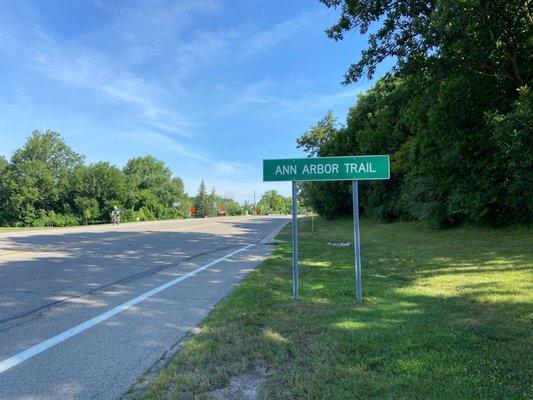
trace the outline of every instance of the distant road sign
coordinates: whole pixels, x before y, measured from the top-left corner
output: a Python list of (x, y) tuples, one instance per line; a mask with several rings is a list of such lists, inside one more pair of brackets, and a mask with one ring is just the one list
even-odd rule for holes
[(315, 158), (263, 160), (263, 181), (327, 181), (350, 180), (382, 180), (390, 178), (390, 164), (388, 155), (370, 155), (364, 156), (323, 157)]

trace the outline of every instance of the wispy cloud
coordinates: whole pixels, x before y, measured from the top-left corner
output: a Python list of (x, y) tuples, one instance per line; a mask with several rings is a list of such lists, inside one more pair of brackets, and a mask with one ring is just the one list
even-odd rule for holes
[[(200, 30), (192, 31), (192, 35), (186, 42), (177, 34), (191, 24), (191, 14), (198, 12), (214, 12), (220, 9), (219, 3), (213, 0), (195, 0), (179, 2), (157, 1), (144, 1), (122, 8), (110, 7), (109, 3), (93, 0), (94, 3), (116, 17), (111, 25), (98, 34), (103, 38), (107, 36), (122, 42), (120, 48), (124, 50), (124, 58), (117, 59), (94, 48), (75, 41), (62, 42), (46, 33), (39, 24), (38, 16), (32, 10), (31, 6), (25, 6), (25, 14), (30, 16), (23, 24), (16, 15), (11, 21), (1, 20), (0, 51), (18, 59), (19, 65), (58, 81), (90, 89), (109, 99), (137, 108), (145, 124), (164, 131), (191, 137), (197, 125), (186, 112), (179, 112), (172, 104), (178, 92), (184, 99), (189, 95), (184, 87), (187, 74), (220, 64), (224, 65), (269, 51), (300, 31), (310, 24), (317, 14), (306, 12), (263, 29), (235, 28), (218, 31)], [(271, 84), (267, 81), (249, 85), (239, 95), (238, 100), (225, 104), (216, 112), (220, 115), (236, 112), (246, 105), (271, 103), (276, 100), (265, 94), (265, 87)], [(158, 52), (165, 55), (166, 68), (173, 75), (171, 92), (160, 84), (145, 79), (131, 70), (140, 62), (157, 59)]]
[(274, 85), (271, 80), (262, 80), (241, 87), (237, 89), (226, 86), (223, 86), (219, 89), (227, 99), (217, 111), (217, 115), (227, 115), (241, 112), (247, 108), (253, 106), (272, 104), (276, 99), (268, 93)]
[(239, 49), (241, 54), (246, 55), (253, 55), (267, 51), (287, 40), (292, 36), (309, 26), (310, 26), (313, 19), (323, 13), (311, 12), (305, 12), (295, 17), (279, 22), (266, 29), (255, 32), (243, 40), (242, 44)]
[(212, 67), (226, 59), (230, 59), (234, 53), (231, 45), (237, 33), (228, 30), (223, 32), (200, 31), (195, 33), (187, 42), (176, 43), (175, 48), (172, 52), (171, 62), (173, 63), (174, 71), (174, 75), (183, 79), (192, 72), (198, 72)]
[(323, 11), (304, 12), (292, 18), (284, 20), (264, 28), (253, 28), (249, 26), (233, 27), (231, 29), (211, 30), (202, 29), (193, 31), (191, 37), (185, 42), (175, 39), (174, 46), (174, 56), (172, 60), (176, 67), (176, 73), (182, 76), (191, 72), (196, 72), (220, 65), (226, 66), (249, 61), (262, 54), (271, 51), (275, 48), (312, 25), (312, 22), (323, 15)]
[(237, 178), (245, 175), (256, 174), (260, 173), (257, 167), (244, 163), (236, 161), (221, 160), (194, 146), (188, 145), (169, 136), (158, 132), (148, 131), (130, 132), (122, 132), (117, 135), (120, 139), (126, 142), (134, 141), (142, 145), (148, 146), (152, 149), (157, 149), (159, 153), (168, 155), (172, 157), (179, 157), (187, 159), (189, 163), (194, 163), (197, 168), (209, 173), (212, 177), (222, 177)]
[[(317, 21), (323, 18), (324, 8), (276, 19), (243, 16), (232, 1), (206, 0), (142, 0), (117, 4), (103, 0), (92, 0), (99, 21), (83, 24), (82, 29), (53, 26), (42, 7), (33, 7), (31, 1), (22, 0), (8, 4), (0, 2), (0, 69), (4, 58), (9, 65), (9, 70), (21, 78), (31, 101), (45, 107), (36, 107), (36, 124), (57, 124), (61, 126), (84, 126), (78, 131), (97, 132), (106, 139), (107, 148), (117, 145), (128, 149), (119, 154), (121, 159), (131, 156), (131, 152), (145, 151), (157, 155), (165, 155), (168, 161), (179, 160), (184, 169), (223, 183), (230, 189), (232, 185), (250, 185), (260, 179), (260, 165), (251, 165), (240, 160), (259, 161), (261, 153), (234, 156), (236, 152), (222, 152), (220, 143), (238, 143), (240, 147), (254, 142), (242, 140), (243, 127), (232, 125), (235, 115), (249, 116), (264, 115), (281, 116), (287, 120), (298, 114), (306, 119), (317, 110), (330, 108), (332, 104), (343, 104), (356, 95), (353, 90), (322, 92), (311, 83), (302, 91), (297, 84), (275, 77), (271, 72), (278, 66), (263, 61), (269, 56), (278, 57), (276, 52), (286, 46), (302, 43), (308, 32), (317, 30)], [(78, 97), (73, 97), (75, 106), (70, 108), (84, 123), (64, 123), (66, 111), (60, 106), (50, 105), (46, 100), (34, 99), (30, 87), (34, 83), (47, 89), (51, 87), (68, 96), (85, 96), (83, 106), (94, 104), (94, 110), (77, 108)], [(276, 143), (261, 143), (261, 151)], [(224, 134), (223, 142), (217, 138)], [(97, 150), (92, 157), (99, 157)]]
[(150, 82), (134, 74), (123, 64), (96, 50), (82, 45), (76, 42), (60, 42), (49, 35), (44, 31), (37, 20), (28, 21), (21, 23), (15, 18), (9, 25), (4, 19), (0, 28), (4, 39), (0, 44), (0, 52), (14, 59), (20, 66), (46, 77), (69, 84), (90, 89), (112, 100), (135, 107), (140, 112), (143, 122), (162, 130), (190, 137), (194, 124), (189, 118), (168, 107), (165, 103), (169, 103), (171, 94), (159, 85)]
[(140, 64), (164, 57), (168, 64), (168, 53), (170, 49), (187, 45), (181, 41), (184, 32), (194, 32), (195, 16), (218, 12), (221, 8), (220, 2), (213, 0), (182, 0), (178, 1), (160, 0), (145, 0), (130, 2), (124, 7), (117, 7), (112, 3), (93, 0), (101, 8), (113, 17), (113, 22), (99, 33), (100, 38), (111, 38), (115, 41), (120, 42), (119, 51), (123, 59), (132, 64)]
[(226, 115), (250, 112), (281, 116), (282, 115), (293, 115), (300, 112), (307, 112), (317, 110), (326, 110), (339, 104), (354, 103), (358, 94), (363, 91), (360, 89), (346, 89), (333, 93), (313, 93), (311, 90), (304, 94), (303, 90), (299, 96), (285, 96), (278, 94), (282, 91), (280, 85), (270, 80), (261, 80), (247, 85), (232, 87), (225, 86), (219, 90), (227, 97), (224, 106), (219, 108), (217, 115)]

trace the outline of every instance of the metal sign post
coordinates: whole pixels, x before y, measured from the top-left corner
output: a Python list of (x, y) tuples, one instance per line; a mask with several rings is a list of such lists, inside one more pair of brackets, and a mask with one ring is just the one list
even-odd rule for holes
[(362, 303), (362, 288), (361, 265), (360, 238), (359, 204), (358, 191), (358, 181), (353, 179), (352, 184), (352, 191), (353, 213), (354, 246), (355, 268), (355, 294), (356, 300), (360, 303)]
[(297, 205), (297, 182), (292, 180), (292, 272), (293, 294), (293, 299), (298, 301), (299, 295), (299, 284), (298, 280), (299, 276), (298, 265), (298, 229), (297, 212), (298, 214)]
[(353, 221), (354, 239), (355, 277), (355, 297), (358, 302), (362, 304), (362, 291), (360, 237), (358, 186), (358, 180), (385, 180), (390, 178), (390, 163), (388, 155), (365, 155), (363, 156), (323, 157), (315, 158), (291, 159), (263, 160), (263, 181), (292, 181), (292, 247), (293, 251), (292, 262), (293, 298), (297, 301), (299, 297), (298, 266), (297, 189), (297, 181), (352, 181)]

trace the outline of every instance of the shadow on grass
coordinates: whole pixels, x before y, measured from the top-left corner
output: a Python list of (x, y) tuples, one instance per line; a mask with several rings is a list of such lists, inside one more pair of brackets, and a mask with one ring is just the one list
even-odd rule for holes
[[(201, 395), (227, 384), (229, 378), (260, 365), (267, 367), (268, 379), (258, 397), (267, 399), (322, 398), (407, 398), (411, 399), (526, 398), (533, 392), (531, 373), (533, 369), (531, 344), (532, 320), (531, 272), (533, 265), (529, 230), (513, 232), (484, 229), (462, 229), (437, 232), (424, 230), (420, 225), (411, 223), (383, 224), (363, 220), (362, 233), (364, 306), (357, 305), (353, 298), (353, 248), (331, 248), (327, 241), (350, 241), (351, 221), (318, 221), (311, 233), (305, 220), (301, 222), (301, 301), (291, 302), (290, 281), (291, 248), (286, 242), (224, 303), (211, 316), (200, 335), (188, 345), (146, 394), (146, 398), (156, 398), (172, 388), (183, 395)], [(278, 237), (286, 241), (290, 239), (288, 227)]]

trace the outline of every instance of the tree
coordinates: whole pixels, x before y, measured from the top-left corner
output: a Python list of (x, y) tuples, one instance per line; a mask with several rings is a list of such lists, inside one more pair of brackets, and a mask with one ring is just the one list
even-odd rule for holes
[(222, 200), (226, 214), (230, 216), (241, 215), (244, 213), (243, 207), (236, 201), (228, 198)]
[[(153, 156), (136, 157), (129, 160), (123, 170), (128, 184), (130, 188), (126, 205), (130, 208), (139, 210), (144, 209), (143, 218), (174, 218), (186, 215), (189, 202), (183, 186), (183, 181), (178, 177), (173, 178), (170, 169), (160, 160)], [(176, 208), (172, 206), (175, 203), (179, 203), (180, 207)], [(147, 193), (148, 190), (151, 194)]]
[(485, 115), (490, 130), (491, 138), (495, 143), (498, 150), (495, 156), (497, 165), (500, 169), (499, 174), (501, 178), (495, 186), (498, 194), (492, 198), (501, 200), (498, 204), (498, 213), (492, 216), (498, 225), (504, 225), (511, 222), (528, 223), (533, 215), (533, 93), (529, 87), (522, 87), (519, 97), (513, 104), (511, 109), (508, 113), (492, 112)]
[[(391, 154), (391, 179), (383, 182), (369, 182), (361, 185), (361, 204), (364, 212), (383, 219), (416, 218), (433, 227), (457, 225), (464, 222), (495, 225), (531, 221), (531, 155), (531, 98), (529, 94), (533, 68), (533, 24), (529, 2), (495, 0), (408, 1), (322, 0), (329, 7), (340, 7), (340, 20), (326, 32), (333, 40), (340, 40), (352, 29), (364, 34), (370, 32), (367, 46), (358, 62), (350, 67), (345, 77), (344, 84), (354, 82), (366, 75), (372, 77), (380, 63), (387, 58), (395, 59), (394, 69), (361, 97), (351, 110), (345, 127), (336, 129), (325, 117), (296, 143), (311, 155)], [(347, 184), (340, 182), (304, 183), (302, 193), (307, 202), (323, 215), (332, 218), (348, 214), (350, 189)], [(319, 127), (328, 126), (327, 134)]]
[(395, 71), (411, 73), (438, 68), (441, 75), (456, 71), (470, 72), (499, 80), (509, 80), (515, 88), (531, 81), (532, 73), (532, 46), (533, 22), (530, 2), (522, 0), (497, 0), (490, 2), (479, 0), (459, 1), (420, 0), (382, 1), (352, 0), (320, 0), (328, 7), (341, 8), (339, 21), (326, 31), (329, 37), (335, 40), (342, 40), (347, 31), (356, 30), (366, 35), (374, 24), (379, 24), (378, 28), (368, 36), (368, 47), (363, 50), (360, 60), (350, 67), (345, 76), (344, 83), (354, 82), (366, 75), (371, 79), (380, 63), (389, 58), (396, 60)]
[(96, 199), (92, 198), (76, 196), (74, 199), (74, 203), (79, 215), (82, 220), (84, 224), (88, 224), (88, 222), (96, 220), (97, 218), (101, 216), (101, 210), (98, 202)]
[(31, 198), (32, 206), (36, 209), (63, 211), (67, 201), (67, 190), (71, 175), (75, 167), (83, 163), (84, 157), (74, 152), (62, 139), (58, 133), (51, 131), (42, 132), (34, 131), (25, 144), (23, 148), (16, 150), (11, 158), (11, 166), (15, 181), (23, 182), (31, 187), (30, 191), (36, 195)]
[[(185, 191), (183, 181), (180, 177), (173, 177), (171, 181), (165, 185), (163, 193), (162, 201), (166, 204), (171, 204), (172, 206), (171, 213), (173, 218), (183, 218), (188, 215), (188, 211), (192, 203), (189, 198)], [(176, 208), (173, 204), (177, 204)]]
[(9, 163), (4, 158), (1, 163), (2, 173), (0, 177), (0, 223), (12, 225), (31, 225), (44, 214), (52, 212), (70, 214), (70, 209), (68, 200), (69, 180), (74, 168), (83, 163), (83, 157), (67, 146), (58, 133), (50, 131), (42, 132), (34, 131), (23, 147), (15, 151)]
[(138, 157), (129, 160), (123, 171), (107, 162), (101, 162), (87, 166), (83, 163), (84, 157), (74, 152), (62, 139), (58, 133), (49, 131), (44, 132), (34, 131), (23, 147), (16, 150), (10, 160), (0, 157), (0, 224), (5, 225), (65, 226), (82, 223), (109, 221), (109, 212), (114, 205), (122, 207), (124, 220), (173, 218), (186, 217), (191, 201), (184, 190), (182, 179), (173, 176), (163, 162), (152, 156)]
[(87, 166), (78, 166), (74, 171), (71, 178), (70, 191), (74, 206), (79, 216), (88, 222), (98, 220), (110, 221), (110, 209), (114, 206), (121, 206), (125, 203), (127, 196), (127, 185), (125, 176), (121, 170), (107, 162), (101, 162)]
[(10, 163), (3, 170), (0, 176), (0, 222), (2, 225), (23, 226), (31, 226), (33, 222), (37, 217), (35, 204), (39, 198), (39, 194), (32, 176), (19, 173)]
[(260, 210), (261, 214), (286, 214), (290, 213), (291, 209), (291, 199), (285, 197), (280, 194), (275, 190), (270, 190), (265, 192), (260, 200), (257, 205)]
[(337, 133), (336, 124), (336, 119), (332, 111), (330, 109), (320, 121), (297, 139), (297, 147), (302, 148), (307, 153), (309, 157), (320, 156), (319, 152), (323, 150), (324, 145)]
[(169, 168), (160, 160), (153, 156), (149, 155), (148, 156), (136, 157), (128, 160), (123, 170), (132, 184), (139, 189), (147, 189), (158, 190), (171, 180), (172, 174)]
[(215, 187), (213, 187), (210, 195), (209, 196), (209, 201), (211, 206), (209, 215), (215, 217), (213, 216), (217, 216), (218, 208), (219, 204), (220, 204), (222, 199), (218, 196), (217, 196), (216, 192)]
[(196, 211), (196, 216), (199, 218), (203, 218), (208, 216), (212, 214), (212, 204), (210, 200), (210, 196), (207, 193), (206, 185), (203, 179), (199, 187), (197, 196), (195, 198), (194, 204)]

